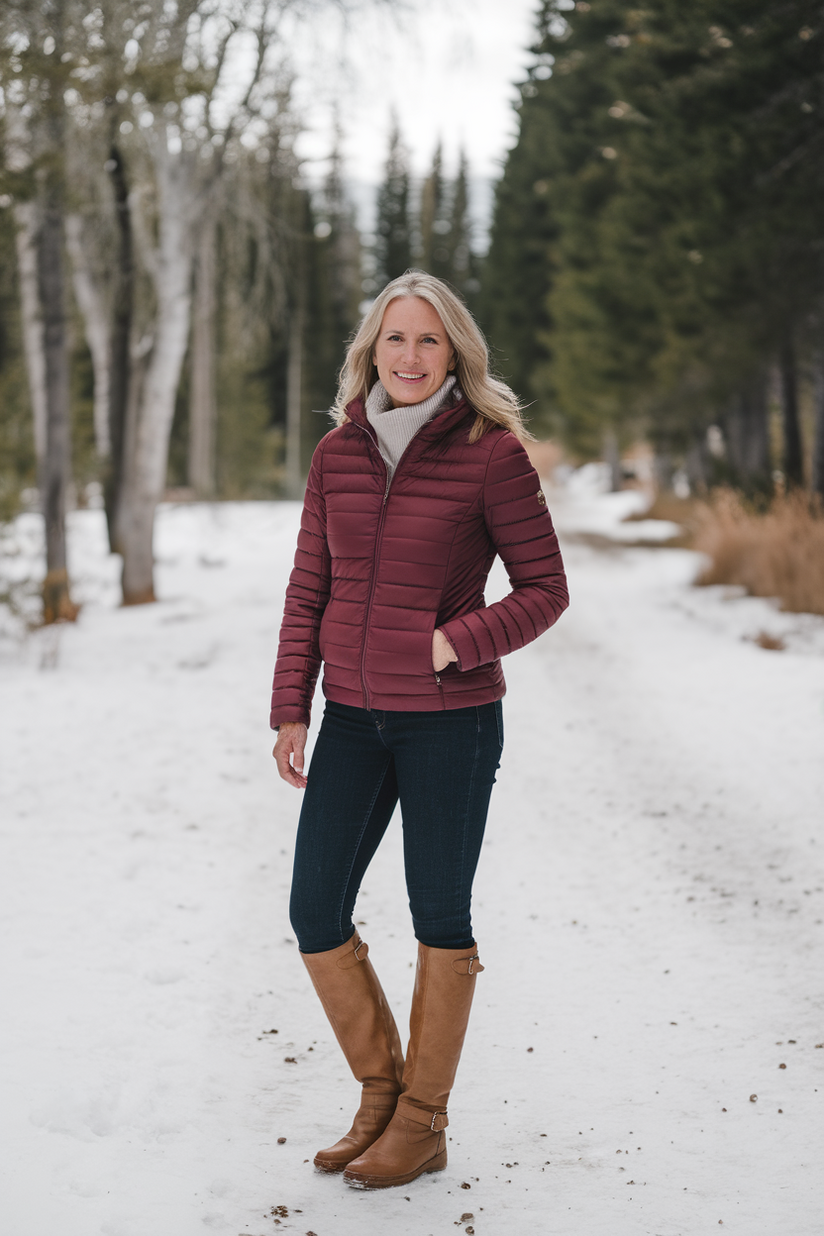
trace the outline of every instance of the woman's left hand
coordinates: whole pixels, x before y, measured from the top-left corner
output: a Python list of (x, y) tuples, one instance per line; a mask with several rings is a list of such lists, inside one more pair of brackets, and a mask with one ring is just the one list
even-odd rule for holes
[(432, 641), (432, 662), (435, 672), (442, 670), (449, 664), (457, 661), (457, 654), (448, 640), (439, 628), (434, 630)]

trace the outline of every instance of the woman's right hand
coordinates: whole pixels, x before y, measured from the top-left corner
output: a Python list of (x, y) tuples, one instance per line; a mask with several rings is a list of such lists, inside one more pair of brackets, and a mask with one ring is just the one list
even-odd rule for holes
[(308, 781), (304, 773), (304, 754), (307, 737), (307, 726), (298, 722), (285, 722), (280, 725), (277, 739), (273, 751), (273, 756), (276, 762), (280, 777), (295, 788), (304, 789)]

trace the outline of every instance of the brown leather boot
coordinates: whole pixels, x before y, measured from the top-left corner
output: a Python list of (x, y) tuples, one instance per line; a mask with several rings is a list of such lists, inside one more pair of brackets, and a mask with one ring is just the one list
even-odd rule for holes
[(356, 931), (349, 941), (335, 949), (320, 953), (301, 955), (335, 1034), (354, 1076), (362, 1085), (361, 1104), (348, 1133), (332, 1147), (319, 1151), (314, 1160), (315, 1167), (324, 1172), (340, 1172), (380, 1136), (393, 1115), (400, 1090), (404, 1062), (396, 1024), (377, 976), (368, 957), (368, 948)]
[(475, 985), (475, 975), (484, 969), (478, 959), (477, 949), (447, 950), (431, 948), (419, 943), (417, 969), (410, 1021), (410, 1038), (403, 1078), (403, 1088), (394, 1113), (384, 1133), (359, 1157), (347, 1164), (344, 1180), (353, 1187), (367, 1189), (404, 1185), (423, 1173), (443, 1170), (447, 1161), (445, 1129), (448, 1125), (447, 1108), (465, 1036)]

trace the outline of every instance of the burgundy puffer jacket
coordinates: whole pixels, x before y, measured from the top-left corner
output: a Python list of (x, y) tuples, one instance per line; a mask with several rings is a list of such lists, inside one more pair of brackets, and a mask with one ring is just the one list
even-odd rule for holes
[[(324, 661), (323, 693), (332, 701), (362, 708), (415, 711), (445, 709), (488, 703), (504, 696), (505, 684), (499, 657), (532, 641), (555, 622), (569, 602), (562, 559), (539, 479), (515, 435), (497, 426), (472, 445), (467, 439), (476, 415), (465, 401), (441, 411), (413, 437), (387, 487), (387, 470), (360, 400), (349, 406), (350, 422), (331, 431), (317, 447), (309, 475), (295, 561), (287, 591), (272, 697), (271, 726), (295, 720), (307, 724), (320, 664)], [(502, 600), (485, 608), (484, 586), (496, 552), (506, 566), (513, 590)], [(434, 627), (440, 627), (459, 658), (436, 675), (430, 655)]]

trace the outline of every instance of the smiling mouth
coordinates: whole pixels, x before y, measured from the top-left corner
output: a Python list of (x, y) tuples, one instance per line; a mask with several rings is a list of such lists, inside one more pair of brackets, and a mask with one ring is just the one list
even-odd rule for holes
[(404, 380), (419, 380), (425, 376), (423, 373), (416, 373), (400, 371), (395, 371), (396, 376)]

